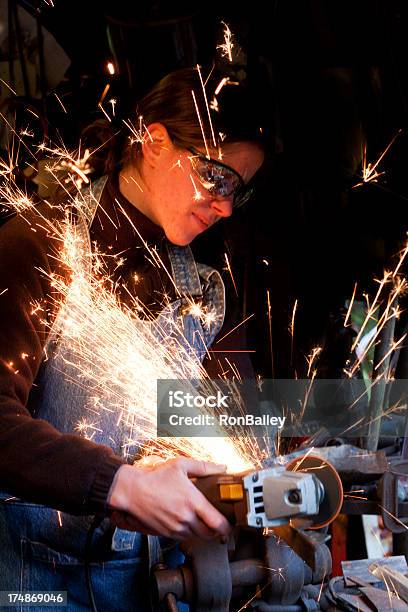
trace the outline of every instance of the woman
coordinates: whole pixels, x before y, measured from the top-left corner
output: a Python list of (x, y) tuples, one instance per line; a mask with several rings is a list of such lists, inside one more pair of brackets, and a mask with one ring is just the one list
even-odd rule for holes
[[(68, 610), (86, 610), (88, 602), (82, 561), (91, 514), (113, 511), (115, 524), (105, 518), (94, 536), (92, 576), (98, 610), (147, 610), (141, 532), (181, 539), (196, 536), (207, 538), (228, 534), (229, 524), (192, 484), (188, 477), (221, 472), (223, 466), (181, 458), (162, 463), (130, 465), (121, 452), (124, 440), (112, 433), (116, 416), (107, 410), (92, 442), (78, 435), (77, 425), (85, 416), (90, 391), (71, 383), (69, 346), (53, 334), (53, 326), (61, 314), (55, 311), (55, 291), (49, 277), (67, 274), (58, 257), (61, 245), (43, 221), (62, 214), (46, 203), (8, 222), (0, 233), (0, 399), (2, 487), (4, 491), (0, 508), (0, 591), (68, 591)], [(88, 204), (85, 215), (77, 210), (77, 225), (86, 245), (110, 255), (104, 259), (107, 270), (124, 302), (129, 294), (139, 299), (157, 317), (164, 309), (163, 294), (183, 319), (186, 340), (201, 360), (221, 328), (224, 317), (224, 292), (220, 275), (206, 266), (197, 265), (187, 244), (248, 198), (247, 184), (263, 162), (263, 154), (245, 93), (240, 87), (225, 85), (215, 101), (212, 97), (219, 80), (212, 76), (206, 85), (206, 98), (197, 69), (177, 71), (163, 78), (141, 102), (137, 110), (143, 134), (126, 142), (119, 168), (111, 168), (85, 192)], [(184, 313), (180, 295), (198, 298), (217, 312), (216, 324), (205, 330), (196, 316)], [(145, 245), (155, 248), (171, 275), (153, 266)]]

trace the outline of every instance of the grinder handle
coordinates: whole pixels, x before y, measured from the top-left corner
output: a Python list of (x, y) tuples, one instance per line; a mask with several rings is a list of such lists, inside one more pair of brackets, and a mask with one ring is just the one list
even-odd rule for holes
[(244, 504), (246, 508), (246, 501), (245, 492), (243, 487), (242, 478), (231, 475), (213, 475), (191, 479), (195, 485), (213, 506), (227, 518), (231, 524), (236, 524), (241, 509)]

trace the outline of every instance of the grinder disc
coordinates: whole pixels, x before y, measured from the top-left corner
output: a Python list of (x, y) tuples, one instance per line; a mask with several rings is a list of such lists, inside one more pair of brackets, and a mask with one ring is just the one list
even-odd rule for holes
[(299, 471), (311, 473), (321, 482), (324, 488), (324, 496), (317, 515), (308, 517), (312, 523), (307, 527), (310, 529), (319, 529), (331, 523), (339, 515), (343, 501), (343, 487), (339, 476), (336, 470), (327, 460), (315, 455), (307, 455), (304, 457), (298, 457), (289, 462), (285, 468), (290, 471)]

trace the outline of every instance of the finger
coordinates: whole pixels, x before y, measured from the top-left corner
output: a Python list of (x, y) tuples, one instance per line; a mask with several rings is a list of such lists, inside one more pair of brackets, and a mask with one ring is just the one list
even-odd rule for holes
[(198, 516), (210, 530), (214, 531), (217, 534), (227, 536), (230, 534), (232, 527), (228, 520), (213, 506), (209, 503), (205, 497), (200, 494), (204, 501), (196, 505), (195, 510)]
[(226, 471), (226, 466), (222, 464), (217, 464), (212, 462), (196, 460), (188, 458), (180, 458), (176, 460), (179, 464), (185, 471), (188, 476), (206, 476), (225, 473)]
[(197, 515), (190, 523), (190, 528), (193, 533), (198, 537), (205, 540), (213, 540), (217, 537), (217, 533), (213, 530), (208, 527)]
[(179, 541), (186, 540), (196, 537), (194, 531), (190, 528), (190, 524), (189, 524), (170, 532), (170, 536), (172, 539), (179, 540)]

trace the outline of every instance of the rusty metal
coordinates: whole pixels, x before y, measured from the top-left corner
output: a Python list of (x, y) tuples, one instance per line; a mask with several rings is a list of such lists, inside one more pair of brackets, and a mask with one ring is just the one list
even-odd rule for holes
[(242, 560), (234, 561), (230, 563), (231, 578), (233, 587), (236, 586), (244, 586), (242, 587), (253, 586), (262, 583), (267, 577), (268, 571), (261, 559), (244, 559)]
[(389, 557), (374, 559), (366, 559), (347, 561), (342, 561), (341, 564), (344, 578), (346, 586), (353, 586), (356, 579), (364, 581), (364, 586), (376, 583), (379, 580), (369, 571), (369, 566), (375, 563), (383, 567), (389, 567), (403, 573), (408, 571), (407, 563), (404, 556), (392, 556), (394, 557)]
[(269, 570), (269, 579), (266, 587), (263, 591), (263, 597), (268, 604), (282, 604), (287, 605), (296, 603), (300, 596), (304, 583), (304, 562), (287, 544), (274, 535), (271, 535), (265, 538), (265, 565)]
[(194, 581), (194, 608), (195, 612), (228, 612), (232, 591), (232, 585), (228, 554), (228, 544), (215, 541), (207, 541), (196, 539), (187, 543), (182, 549), (189, 559)]
[(374, 563), (369, 566), (370, 571), (379, 579), (384, 581), (388, 588), (395, 592), (395, 593), (408, 604), (408, 578), (403, 573), (388, 566), (384, 566), (383, 564), (378, 564)]
[[(352, 594), (344, 593), (337, 593), (336, 600), (341, 603), (346, 604), (351, 607), (347, 607), (348, 611), (351, 609), (360, 612), (373, 612), (371, 606), (366, 604), (361, 596)], [(380, 612), (386, 612), (384, 609)]]
[[(229, 610), (233, 601), (242, 600), (248, 591), (260, 586), (262, 598), (253, 602), (261, 610), (282, 610), (300, 609), (298, 604), (303, 592), (304, 584), (313, 582), (320, 585), (324, 578), (330, 574), (331, 566), (330, 552), (324, 543), (325, 535), (314, 531), (311, 538), (303, 536), (313, 548), (316, 566), (314, 571), (282, 540), (273, 533), (263, 536), (258, 533), (258, 541), (256, 546), (248, 547), (248, 538), (244, 538), (243, 547), (237, 546), (236, 550), (214, 542), (190, 541), (182, 546), (186, 559), (184, 564), (175, 569), (169, 569), (163, 565), (155, 566), (152, 578), (155, 595), (155, 601), (163, 604), (170, 594), (178, 600), (189, 603), (190, 609), (196, 612), (225, 612)], [(310, 595), (305, 590), (304, 595), (303, 609), (313, 611), (315, 605)], [(253, 557), (245, 556), (254, 553), (260, 556)], [(228, 552), (232, 555), (233, 559), (229, 561)]]
[(407, 531), (408, 527), (408, 514), (400, 515), (400, 505), (398, 498), (398, 480), (400, 476), (408, 476), (408, 461), (398, 463), (394, 463), (383, 476), (380, 485), (382, 504), (381, 513), (385, 528), (389, 529), (392, 533), (402, 533)]
[(392, 593), (370, 586), (360, 588), (360, 590), (365, 596), (375, 607), (378, 612), (408, 612), (408, 605), (396, 597)]
[(274, 528), (273, 532), (282, 540), (302, 559), (303, 559), (312, 570), (316, 570), (316, 551), (317, 547), (316, 543), (303, 532), (287, 524)]
[(154, 601), (163, 602), (167, 594), (171, 593), (179, 600), (192, 601), (194, 588), (193, 583), (193, 579), (191, 570), (187, 565), (182, 565), (175, 569), (169, 569), (162, 564), (158, 564), (153, 568), (152, 575), (152, 588)]

